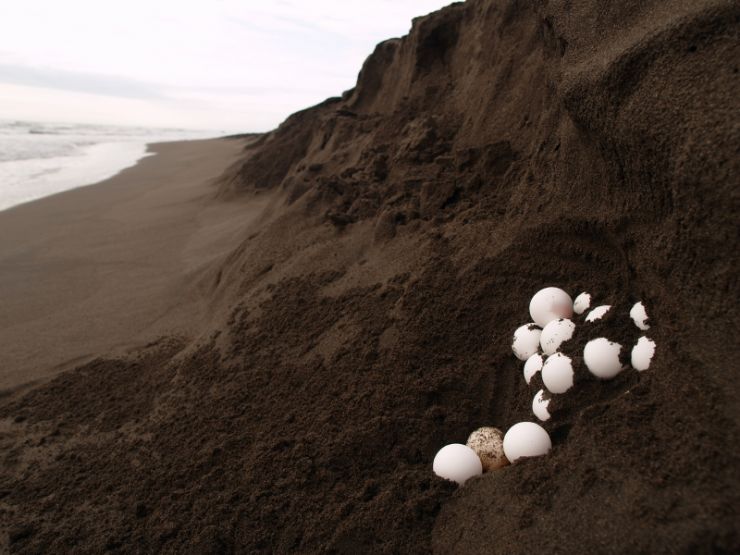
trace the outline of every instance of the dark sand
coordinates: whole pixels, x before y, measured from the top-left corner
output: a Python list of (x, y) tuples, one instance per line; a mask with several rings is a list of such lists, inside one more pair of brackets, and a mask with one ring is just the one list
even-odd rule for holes
[[(149, 321), (173, 322), (173, 333), (151, 323), (162, 338), (124, 355), (108, 348), (134, 339), (98, 338), (108, 328), (137, 329), (129, 305), (110, 289), (83, 310), (70, 305), (50, 317), (37, 309), (36, 335), (77, 329), (80, 314), (107, 305), (114, 309), (84, 341), (100, 341), (29, 368), (27, 354), (16, 359), (40, 377), (74, 356), (99, 356), (28, 392), (15, 392), (0, 401), (0, 519), (6, 549), (19, 553), (430, 553), (740, 553), (740, 503), (737, 242), (739, 164), (740, 6), (728, 1), (609, 2), (554, 0), (546, 3), (470, 0), (415, 21), (410, 36), (383, 42), (365, 63), (355, 89), (290, 117), (280, 128), (256, 141), (220, 178), (206, 199), (193, 192), (192, 223), (201, 222), (200, 256), (188, 255), (161, 224), (121, 251), (115, 221), (95, 227), (114, 239), (98, 246), (98, 257), (112, 251), (137, 260), (175, 257), (179, 269), (166, 287), (151, 280)], [(624, 319), (631, 304), (640, 299), (648, 306), (658, 351), (649, 370), (598, 383), (583, 368), (578, 349), (593, 333), (632, 342), (636, 330), (609, 319), (579, 333), (565, 348), (577, 365), (577, 387), (552, 401), (552, 452), (473, 480), (459, 489), (431, 474), (435, 451), (485, 424), (504, 428), (532, 418), (531, 401), (538, 383), (528, 388), (510, 348), (512, 330), (527, 321), (529, 297), (547, 284), (590, 293)], [(133, 170), (157, 188), (174, 168), (153, 159)], [(142, 214), (167, 213), (175, 187), (144, 203)], [(237, 153), (235, 147), (217, 163), (206, 150), (183, 179), (210, 163), (212, 175)], [(106, 185), (71, 193), (110, 206)], [(78, 225), (70, 202), (70, 225), (81, 242), (92, 241), (87, 222)], [(132, 287), (148, 275), (137, 263), (135, 280), (114, 279), (112, 289)], [(34, 275), (18, 266), (9, 282), (19, 284)], [(177, 215), (172, 229), (192, 232)]]
[(163, 335), (191, 335), (201, 328), (206, 315), (198, 280), (204, 267), (237, 244), (240, 236), (249, 225), (259, 203), (215, 203), (213, 179), (241, 153), (245, 140), (214, 140), (156, 144), (149, 148), (155, 154), (99, 185), (77, 189), (0, 212), (0, 392), (38, 380), (115, 348), (123, 350)]

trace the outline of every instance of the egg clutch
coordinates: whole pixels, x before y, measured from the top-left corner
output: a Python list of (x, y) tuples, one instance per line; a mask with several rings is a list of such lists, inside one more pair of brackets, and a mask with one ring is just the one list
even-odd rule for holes
[[(575, 385), (576, 375), (574, 365), (581, 362), (595, 380), (609, 380), (631, 367), (640, 372), (648, 370), (656, 350), (656, 343), (643, 333), (632, 346), (624, 340), (612, 340), (616, 337), (631, 337), (631, 333), (618, 333), (626, 326), (641, 334), (651, 328), (647, 311), (642, 301), (633, 305), (628, 313), (606, 304), (592, 307), (593, 299), (591, 294), (583, 292), (573, 300), (563, 289), (548, 287), (537, 292), (530, 301), (529, 310), (532, 321), (517, 328), (514, 333), (511, 347), (515, 357), (524, 362), (523, 377), (528, 386), (538, 374), (543, 387), (533, 396), (532, 411), (538, 421), (545, 422), (551, 419), (550, 403), (554, 396), (566, 394)], [(540, 424), (533, 422), (520, 422), (515, 424), (504, 434), (496, 427), (484, 427), (474, 431), (469, 437), (466, 445), (452, 444), (444, 447), (434, 456), (433, 469), (438, 476), (462, 484), (471, 477), (503, 467), (524, 457), (535, 457), (547, 454), (552, 446), (549, 434)], [(576, 333), (587, 341), (575, 347), (569, 343)]]

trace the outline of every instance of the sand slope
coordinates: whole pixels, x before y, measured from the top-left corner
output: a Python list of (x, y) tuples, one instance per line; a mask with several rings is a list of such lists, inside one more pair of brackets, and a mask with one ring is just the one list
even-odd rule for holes
[(214, 178), (237, 157), (245, 142), (237, 139), (159, 144), (151, 147), (156, 156), (148, 157), (132, 168), (96, 186), (74, 190), (0, 213), (0, 390), (28, 383), (117, 347), (124, 348), (140, 344), (164, 334), (190, 334), (199, 329), (205, 316), (198, 284), (198, 272), (211, 261), (232, 248), (256, 211), (253, 203), (248, 206), (212, 202)]
[[(295, 115), (256, 143), (219, 178), (219, 202), (247, 207), (266, 194), (272, 199), (254, 228), (236, 234), (234, 248), (202, 271), (212, 319), (196, 340), (166, 338), (127, 356), (105, 355), (23, 395), (10, 395), (0, 406), (0, 508), (10, 550), (29, 553), (37, 551), (389, 553), (728, 553), (740, 551), (736, 506), (740, 503), (736, 345), (738, 164), (738, 5), (730, 2), (467, 1), (415, 21), (410, 36), (381, 43), (364, 65), (355, 89)], [(547, 284), (592, 293), (624, 317), (636, 299), (648, 304), (658, 351), (649, 372), (626, 372), (604, 384), (591, 378), (575, 354), (578, 389), (553, 401), (552, 453), (482, 477), (459, 489), (431, 475), (431, 461), (442, 444), (464, 441), (473, 428), (530, 420), (532, 395), (510, 350), (511, 332), (526, 321), (530, 295)], [(631, 328), (617, 339), (634, 340)]]

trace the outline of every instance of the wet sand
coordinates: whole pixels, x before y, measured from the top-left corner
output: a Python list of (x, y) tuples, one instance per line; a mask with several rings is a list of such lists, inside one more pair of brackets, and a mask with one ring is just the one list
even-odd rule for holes
[(6, 391), (54, 375), (60, 371), (112, 350), (125, 350), (162, 335), (190, 335), (198, 332), (205, 308), (198, 286), (198, 274), (207, 263), (232, 248), (255, 213), (249, 202), (218, 202), (212, 182), (242, 151), (245, 139), (219, 139), (154, 144), (149, 148), (155, 153), (114, 177), (93, 186), (79, 188), (0, 212), (0, 391)]

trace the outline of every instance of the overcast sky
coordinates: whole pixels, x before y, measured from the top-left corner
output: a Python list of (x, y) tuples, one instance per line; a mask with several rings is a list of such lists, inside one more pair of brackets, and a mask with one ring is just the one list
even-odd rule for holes
[(408, 33), (411, 19), (449, 4), (450, 0), (378, 0), (353, 2), (346, 0), (0, 0), (0, 118), (92, 123), (102, 123), (261, 131), (274, 127), (289, 114), (353, 87), (362, 63), (378, 41)]

